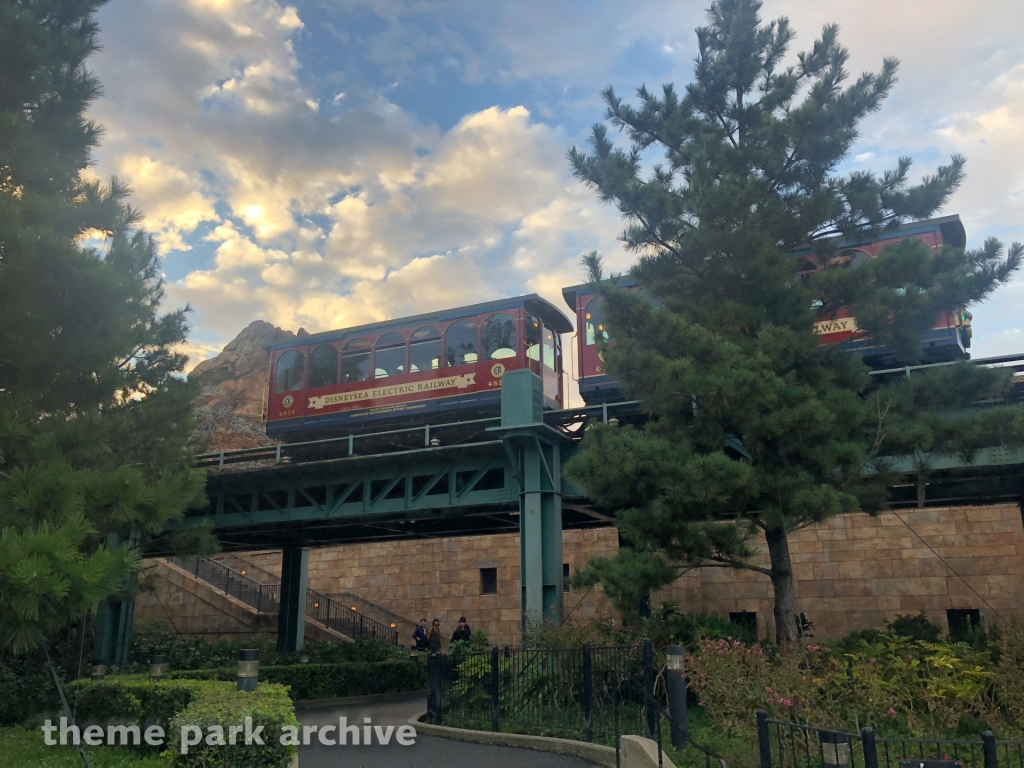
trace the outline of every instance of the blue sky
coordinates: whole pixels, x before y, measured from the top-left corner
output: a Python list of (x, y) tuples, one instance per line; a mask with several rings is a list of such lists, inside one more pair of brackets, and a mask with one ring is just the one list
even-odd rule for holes
[[(639, 0), (629, 4), (605, 2), (337, 0), (289, 4), (275, 0), (112, 0), (99, 14), (104, 48), (90, 63), (106, 87), (92, 114), (107, 129), (95, 172), (128, 180), (163, 253), (171, 303), (193, 306), (192, 364), (216, 353), (248, 323), (261, 318), (284, 328), (317, 331), (535, 290), (560, 303), (559, 287), (580, 281), (579, 254), (596, 248), (621, 269), (631, 261), (617, 243), (618, 215), (571, 178), (564, 154), (604, 112), (598, 90), (610, 84), (627, 96), (639, 85), (689, 81), (702, 3)], [(808, 47), (825, 22), (838, 21), (854, 75), (893, 54), (902, 60), (899, 84), (881, 112), (867, 120), (846, 169), (886, 169), (902, 154), (914, 156), (916, 174), (928, 173), (955, 151), (968, 156), (968, 181), (942, 213), (960, 213), (974, 247), (987, 236), (1024, 241), (1024, 5), (1017, 0), (990, 0), (983, 4), (941, 0), (768, 0), (763, 17), (789, 16), (798, 36), (793, 51)], [(975, 355), (1024, 351), (1024, 277), (975, 311)]]

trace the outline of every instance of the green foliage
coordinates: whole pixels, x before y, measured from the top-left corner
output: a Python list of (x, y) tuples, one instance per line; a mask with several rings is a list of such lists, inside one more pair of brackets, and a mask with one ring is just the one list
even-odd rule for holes
[[(422, 690), (426, 690), (426, 667), (422, 660), (409, 660), (407, 655), (405, 661), (317, 663), (313, 662), (282, 665), (260, 665), (259, 676), (261, 686), (265, 682), (287, 686), (294, 701)], [(177, 680), (204, 680), (235, 681), (238, 666), (226, 666), (221, 668), (171, 671), (167, 677)]]
[[(163, 623), (151, 622), (144, 628), (149, 631), (133, 633), (129, 671), (141, 673), (148, 671), (152, 656), (159, 653), (169, 656), (170, 670), (197, 670), (231, 666), (237, 663), (239, 651), (243, 649), (259, 649), (262, 664), (270, 665), (298, 664), (300, 653), (278, 655), (275, 638), (270, 635), (260, 635), (240, 640), (209, 640), (201, 636), (182, 637), (167, 628)], [(400, 661), (408, 660), (408, 650), (375, 640), (359, 639), (352, 642), (315, 641), (306, 643), (302, 651), (313, 663), (367, 662)]]
[[(46, 746), (40, 729), (2, 728), (0, 732), (0, 752), (4, 766), (44, 766), (48, 768), (81, 768), (82, 761), (77, 748), (70, 746)], [(91, 768), (166, 768), (167, 763), (158, 757), (143, 755), (128, 749), (102, 746), (85, 748)]]
[(936, 624), (929, 620), (926, 614), (922, 611), (916, 615), (899, 615), (892, 621), (886, 623), (887, 630), (891, 634), (909, 639), (930, 642), (935, 642), (940, 638), (941, 628)]
[[(168, 738), (163, 755), (173, 765), (187, 766), (210, 765), (237, 767), (286, 768), (297, 753), (294, 747), (279, 744), (282, 727), (297, 725), (293, 707), (284, 686), (261, 682), (256, 692), (237, 691), (233, 678), (230, 683), (207, 680), (169, 680), (154, 682), (141, 675), (108, 678), (101, 682), (77, 681), (69, 687), (70, 696), (75, 703), (79, 722), (119, 722), (161, 726)], [(246, 717), (252, 717), (253, 727), (263, 725), (265, 746), (238, 744), (226, 747), (203, 744), (190, 749), (188, 756), (179, 755), (181, 726), (198, 725), (205, 736), (207, 726), (218, 725), (226, 729), (228, 725), (243, 725)], [(139, 751), (157, 749), (140, 744)]]
[[(906, 222), (929, 216), (946, 202), (962, 181), (964, 160), (958, 156), (916, 185), (908, 184), (909, 158), (881, 175), (859, 171), (843, 177), (836, 169), (852, 149), (861, 121), (880, 107), (895, 81), (897, 61), (886, 58), (879, 70), (847, 81), (847, 53), (833, 24), (788, 66), (793, 33), (786, 18), (762, 25), (759, 0), (714, 0), (698, 36), (695, 78), (682, 94), (667, 84), (659, 95), (640, 86), (637, 107), (628, 105), (610, 88), (604, 92), (607, 123), (624, 133), (629, 147), (616, 146), (604, 125), (594, 126), (587, 151), (569, 150), (575, 176), (622, 212), (624, 246), (639, 255), (630, 275), (645, 291), (624, 290), (615, 278), (606, 281), (598, 254), (583, 257), (589, 278), (599, 291), (614, 344), (602, 347), (608, 371), (622, 384), (625, 398), (640, 400), (646, 418), (642, 426), (591, 425), (564, 473), (597, 503), (614, 512), (625, 546), (617, 557), (595, 559), (573, 585), (600, 583), (621, 611), (635, 611), (645, 596), (692, 568), (711, 565), (754, 570), (771, 578), (775, 594), (776, 641), (791, 653), (800, 646), (788, 533), (842, 513), (884, 511), (896, 457), (919, 456), (919, 473), (928, 472), (927, 455), (968, 456), (982, 446), (1024, 444), (1024, 411), (1009, 407), (950, 417), (949, 410), (1007, 390), (1011, 376), (1007, 371), (980, 371), (965, 363), (879, 387), (857, 356), (819, 347), (812, 305), (825, 317), (845, 305), (868, 335), (889, 346), (903, 363), (918, 359), (921, 333), (940, 311), (959, 311), (985, 299), (1020, 266), (1024, 247), (989, 241), (978, 252), (906, 241), (889, 246), (863, 267), (847, 268), (834, 238), (881, 235)], [(806, 246), (824, 269), (805, 282), (791, 251)], [(771, 556), (767, 568), (750, 558), (762, 535)]]
[(478, 629), (473, 631), (469, 640), (461, 640), (451, 643), (448, 649), (448, 655), (457, 655), (467, 653), (477, 653), (487, 651), (491, 648), (490, 642), (486, 634), (483, 630)]
[(126, 544), (134, 536), (153, 536), (203, 498), (204, 475), (188, 465), (194, 386), (179, 376), (187, 359), (174, 349), (186, 338), (186, 309), (160, 314), (165, 292), (155, 245), (138, 227), (142, 215), (125, 203), (129, 191), (115, 178), (105, 186), (86, 178), (101, 129), (84, 117), (100, 86), (83, 64), (99, 43), (93, 15), (101, 1), (39, 0), (0, 5), (0, 254), (0, 648), (17, 653), (39, 646), (48, 636), (82, 616), (94, 603), (130, 586), (130, 576), (140, 562)]
[[(202, 695), (194, 697), (187, 707), (172, 719), (169, 746), (164, 755), (171, 758), (171, 765), (185, 767), (213, 765), (229, 768), (288, 768), (298, 752), (295, 746), (280, 744), (284, 727), (298, 728), (298, 724), (293, 707), (284, 686), (261, 683), (257, 691), (249, 693), (234, 690), (232, 686), (218, 686), (216, 690), (204, 690)], [(199, 727), (205, 736), (208, 726), (224, 726), (225, 742), (228, 725), (242, 725), (247, 717), (252, 717), (253, 727), (264, 726), (262, 737), (265, 744), (208, 745), (205, 740), (198, 746), (190, 747), (188, 755), (180, 755), (181, 728), (189, 726)]]

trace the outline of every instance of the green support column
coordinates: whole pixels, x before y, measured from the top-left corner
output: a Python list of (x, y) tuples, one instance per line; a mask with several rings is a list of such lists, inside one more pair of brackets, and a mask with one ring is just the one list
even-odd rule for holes
[(563, 613), (562, 533), (560, 459), (560, 435), (543, 423), (543, 405), (541, 378), (527, 369), (508, 372), (502, 380), (502, 432), (520, 484), (521, 605), (524, 624), (536, 624), (544, 619), (560, 625)]
[[(97, 612), (95, 626), (93, 658), (101, 661), (109, 668), (121, 668), (127, 665), (129, 661), (134, 614), (135, 601), (132, 597), (128, 599), (109, 598), (100, 603)], [(109, 534), (107, 538), (107, 546), (112, 549), (121, 545), (121, 538), (115, 534)], [(126, 592), (132, 595), (139, 576), (134, 573), (129, 576)], [(138, 534), (132, 534), (128, 542), (131, 547), (137, 546)]]
[(280, 592), (280, 607), (277, 644), (278, 653), (289, 653), (299, 651), (304, 646), (304, 630), (306, 611), (308, 558), (309, 548), (286, 547), (283, 551), (282, 568), (282, 576)]

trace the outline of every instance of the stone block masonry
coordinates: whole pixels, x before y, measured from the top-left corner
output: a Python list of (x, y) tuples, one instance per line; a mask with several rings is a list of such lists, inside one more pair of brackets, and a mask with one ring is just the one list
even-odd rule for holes
[[(1024, 522), (1017, 503), (978, 507), (957, 507), (902, 510), (873, 517), (862, 514), (841, 516), (793, 533), (790, 539), (799, 608), (814, 625), (815, 637), (839, 636), (855, 629), (882, 626), (897, 615), (923, 612), (947, 630), (947, 609), (976, 609), (991, 620), (993, 610), (1004, 616), (1024, 617)], [(465, 615), (474, 629), (483, 629), (495, 645), (517, 645), (520, 641), (519, 539), (515, 534), (348, 545), (311, 550), (309, 560), (309, 586), (325, 594), (350, 592), (412, 620), (439, 617), (447, 640), (461, 614)], [(687, 573), (655, 600), (672, 596), (684, 610), (723, 615), (744, 611), (756, 613), (760, 634), (772, 637), (772, 590), (767, 576), (751, 571), (707, 568)], [(613, 554), (618, 548), (618, 533), (611, 528), (564, 532), (562, 561), (574, 569), (593, 555)], [(587, 594), (567, 593), (564, 607), (579, 617), (591, 617), (605, 604), (598, 588)], [(280, 579), (280, 551), (238, 553), (234, 565), (243, 560)], [(496, 569), (497, 594), (482, 594), (481, 569)], [(756, 564), (768, 565), (767, 553), (762, 540)], [(135, 614), (141, 620), (149, 610), (143, 597)], [(173, 611), (167, 594), (163, 602)]]

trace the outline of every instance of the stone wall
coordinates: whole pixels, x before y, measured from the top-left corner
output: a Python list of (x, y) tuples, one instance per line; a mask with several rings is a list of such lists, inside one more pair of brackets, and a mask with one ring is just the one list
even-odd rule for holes
[[(308, 587), (329, 595), (340, 592), (354, 593), (411, 620), (439, 618), (447, 640), (460, 617), (465, 614), (472, 629), (483, 629), (492, 643), (499, 645), (518, 645), (520, 636), (519, 536), (506, 534), (329, 547), (309, 551)], [(605, 554), (617, 551), (618, 539), (615, 529), (603, 528), (580, 531), (565, 531), (563, 535), (563, 562), (573, 568), (584, 563), (590, 554)], [(591, 617), (601, 602), (596, 591), (587, 596), (571, 592), (565, 594), (566, 612), (580, 604), (574, 615)], [(279, 577), (281, 568), (280, 551), (243, 553), (239, 557)], [(481, 595), (481, 568), (497, 568), (497, 594)], [(401, 643), (411, 642), (411, 638), (402, 637)]]
[[(1024, 521), (1016, 503), (990, 506), (891, 511), (874, 518), (862, 514), (841, 516), (792, 534), (790, 544), (795, 571), (798, 608), (814, 625), (816, 636), (840, 635), (859, 628), (880, 627), (897, 615), (924, 612), (946, 630), (946, 609), (979, 609), (981, 614), (1024, 615)], [(472, 627), (484, 630), (493, 644), (519, 644), (519, 536), (503, 535), (349, 545), (311, 550), (309, 561), (309, 586), (325, 594), (353, 593), (410, 620), (439, 617), (448, 638), (460, 615), (466, 615)], [(685, 575), (663, 595), (673, 597), (685, 610), (721, 614), (744, 611), (756, 613), (761, 634), (773, 636), (771, 583), (765, 575), (752, 571), (706, 568)], [(615, 553), (619, 544), (616, 530), (606, 528), (563, 533), (564, 562), (575, 568), (592, 555)], [(574, 616), (591, 617), (603, 604), (599, 589), (586, 595), (566, 593), (566, 612), (577, 606)], [(232, 557), (235, 562), (248, 562), (279, 578), (281, 552), (251, 552)], [(481, 595), (480, 568), (497, 568), (497, 595)], [(761, 555), (753, 564), (767, 565), (763, 542)]]
[[(868, 627), (879, 627), (899, 614), (926, 613), (932, 621), (947, 630), (947, 609), (978, 609), (983, 617), (993, 614), (1024, 616), (1024, 522), (1017, 503), (990, 506), (917, 509), (884, 513), (875, 518), (863, 514), (843, 515), (790, 535), (790, 548), (795, 571), (798, 608), (814, 624), (816, 636), (833, 636)], [(757, 572), (705, 568), (676, 587), (674, 594), (687, 609), (723, 614), (744, 611), (756, 612), (760, 631), (773, 637), (772, 592), (768, 577)], [(752, 562), (766, 566), (769, 559), (762, 541), (760, 558)]]

